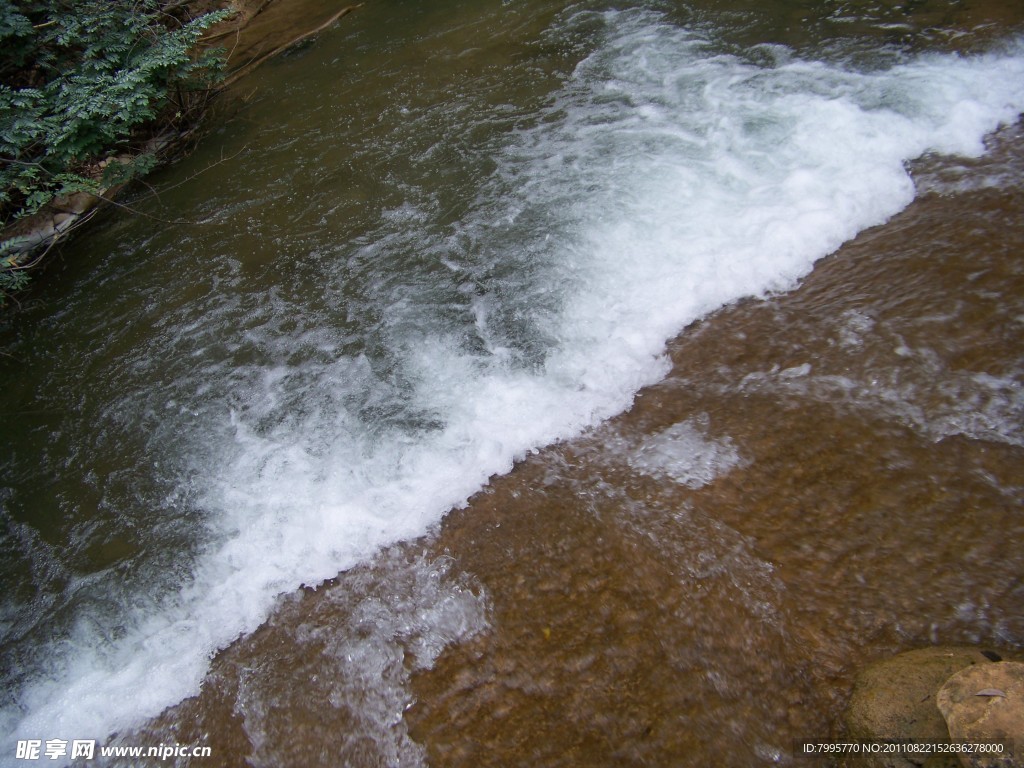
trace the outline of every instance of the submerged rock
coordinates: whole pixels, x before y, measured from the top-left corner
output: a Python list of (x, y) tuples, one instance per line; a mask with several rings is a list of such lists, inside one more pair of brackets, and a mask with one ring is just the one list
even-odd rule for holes
[[(937, 693), (937, 706), (944, 718), (951, 738), (977, 744), (1003, 744), (1010, 753), (1024, 748), (1024, 663), (1004, 661), (997, 663), (969, 666), (952, 675)], [(1024, 755), (1014, 754), (1012, 759), (1000, 754), (978, 752), (960, 757), (963, 765), (973, 768), (1008, 768), (1012, 766), (1024, 766)]]

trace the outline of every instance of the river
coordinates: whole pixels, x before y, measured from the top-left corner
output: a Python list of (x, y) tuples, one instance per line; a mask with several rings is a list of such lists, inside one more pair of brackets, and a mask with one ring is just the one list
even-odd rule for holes
[(794, 741), (834, 737), (858, 667), (892, 652), (940, 643), (1024, 647), (1024, 128), (1024, 11), (1017, 2), (748, 1), (450, 0), (429, 4), (374, 1), (234, 86), (230, 112), (188, 158), (164, 170), (67, 247), (0, 331), (0, 581), (0, 765), (18, 765), (16, 741), (93, 739), (114, 745), (206, 744), (213, 754), (181, 765), (800, 765)]

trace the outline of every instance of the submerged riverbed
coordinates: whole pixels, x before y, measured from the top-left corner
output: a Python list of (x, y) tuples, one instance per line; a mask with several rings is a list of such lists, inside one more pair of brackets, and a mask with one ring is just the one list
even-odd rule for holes
[(155, 179), (159, 196), (133, 202), (147, 217), (114, 212), (62, 254), (62, 263), (3, 332), (0, 654), (3, 678), (1, 765), (16, 765), (14, 739), (114, 739), (114, 744), (209, 744), (205, 765), (750, 765), (795, 763), (793, 741), (831, 737), (858, 666), (895, 651), (937, 643), (1024, 647), (1022, 366), (1024, 362), (1024, 39), (1017, 4), (575, 2), (367, 4), (334, 29), (237, 85), (244, 106), (188, 160)]

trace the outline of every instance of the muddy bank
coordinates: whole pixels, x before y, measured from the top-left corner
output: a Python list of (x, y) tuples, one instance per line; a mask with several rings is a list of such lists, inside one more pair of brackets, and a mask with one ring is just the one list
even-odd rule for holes
[[(317, 34), (358, 8), (361, 4), (327, 4), (313, 0), (235, 0), (228, 5), (236, 12), (232, 17), (209, 31), (202, 41), (205, 46), (222, 47), (226, 52), (226, 85), (230, 86), (254, 71), (262, 63), (294, 46), (310, 40)], [(210, 11), (223, 6), (222, 0), (205, 0)]]

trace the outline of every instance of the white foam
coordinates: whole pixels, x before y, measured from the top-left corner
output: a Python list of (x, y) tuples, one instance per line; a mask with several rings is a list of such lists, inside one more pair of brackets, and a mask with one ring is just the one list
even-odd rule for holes
[(741, 457), (729, 438), (711, 439), (705, 435), (707, 417), (701, 419), (687, 420), (673, 425), (646, 439), (627, 455), (627, 461), (633, 469), (654, 476), (665, 476), (680, 484), (697, 490), (710, 483), (717, 477), (741, 463)]
[[(486, 625), (486, 600), (449, 573), (449, 563), (444, 560), (430, 562), (421, 557), (407, 561), (400, 553), (388, 553), (376, 560), (374, 569), (331, 587), (317, 609), (329, 615), (307, 617), (276, 629), (292, 642), (317, 652), (304, 655), (297, 670), (294, 659), (287, 672), (279, 674), (243, 674), (235, 709), (254, 748), (250, 761), (255, 767), (301, 764), (304, 750), (320, 751), (322, 745), (307, 745), (296, 739), (282, 738), (281, 708), (286, 708), (293, 717), (316, 719), (333, 709), (350, 725), (338, 731), (332, 750), (338, 763), (359, 762), (398, 766), (425, 765), (424, 750), (409, 737), (402, 713), (415, 702), (407, 684), (414, 670), (431, 667), (443, 648), (480, 632)], [(305, 679), (301, 688), (291, 683), (293, 674)]]
[(841, 316), (842, 324), (838, 330), (839, 342), (843, 347), (854, 348), (861, 347), (865, 336), (871, 333), (875, 324), (875, 320), (860, 310), (845, 310)]
[(858, 378), (840, 375), (819, 375), (795, 378), (775, 369), (747, 374), (740, 384), (741, 390), (779, 392), (811, 398), (843, 408), (853, 408), (870, 414), (874, 418), (886, 418), (911, 428), (927, 439), (938, 441), (954, 435), (1024, 447), (1024, 388), (1013, 376), (994, 376), (987, 373), (952, 371), (940, 362), (935, 363), (924, 359), (919, 370), (902, 371), (896, 368), (869, 371)]
[[(188, 585), (154, 605), (125, 606), (108, 636), (83, 622), (68, 646), (53, 648), (53, 673), (21, 692), (21, 711), (4, 713), (13, 738), (102, 738), (197, 692), (212, 653), (265, 620), (278, 594), (331, 577), (396, 541), (416, 537), (528, 451), (571, 435), (628, 407), (635, 392), (665, 374), (664, 343), (697, 317), (733, 300), (790, 288), (819, 259), (868, 226), (880, 224), (910, 202), (915, 190), (903, 164), (927, 151), (980, 154), (984, 135), (1024, 110), (1024, 48), (973, 58), (929, 55), (885, 71), (864, 73), (797, 59), (764, 68), (712, 51), (704, 40), (647, 12), (604, 13), (607, 41), (581, 64), (536, 124), (511, 136), (495, 158), (499, 170), (477, 190), (479, 203), (447, 239), (425, 231), (422, 211), (411, 204), (391, 212), (353, 258), (368, 261), (405, 246), (436, 256), (445, 280), (462, 280), (481, 296), (453, 326), (431, 297), (418, 299), (414, 285), (381, 273), (381, 333), (392, 345), (389, 366), (361, 355), (339, 356), (330, 340), (316, 341), (316, 359), (296, 367), (276, 364), (219, 372), (221, 386), (193, 396), (210, 421), (202, 454), (212, 457), (199, 476), (211, 544), (199, 557)], [(690, 434), (682, 427), (655, 446), (664, 470), (690, 484), (704, 477), (667, 446)], [(250, 327), (251, 341), (286, 361), (295, 339), (270, 325)], [(492, 271), (510, 264), (509, 275), (481, 280), (481, 258)], [(728, 459), (728, 448), (713, 445), (711, 465)], [(692, 443), (698, 458), (707, 445)]]

